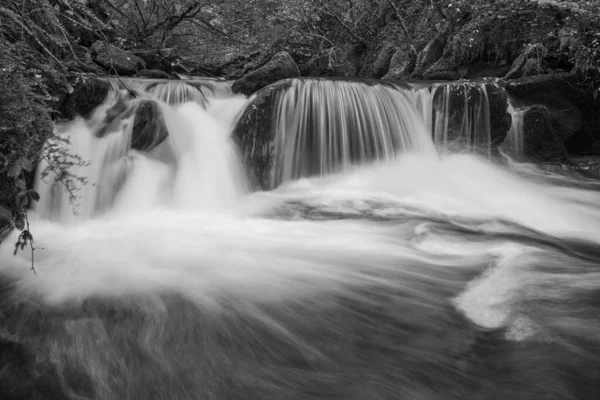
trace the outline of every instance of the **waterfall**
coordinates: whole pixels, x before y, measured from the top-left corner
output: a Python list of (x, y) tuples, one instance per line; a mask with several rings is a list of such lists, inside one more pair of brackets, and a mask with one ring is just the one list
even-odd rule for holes
[(471, 82), (462, 83), (445, 84), (435, 87), (433, 97), (433, 130), (435, 143), (444, 150), (457, 151), (477, 152), (489, 157), (491, 152), (490, 111), (488, 97), (485, 85)]
[[(522, 169), (489, 161), (495, 137), (488, 107), (494, 106), (492, 87), (479, 83), (408, 84), (342, 80), (302, 79), (276, 83), (250, 99), (230, 93), (230, 82), (131, 80), (113, 83), (113, 90), (91, 114), (57, 126), (36, 183), (41, 199), (37, 208), (27, 213), (35, 248), (14, 249), (21, 232), (13, 231), (0, 245), (0, 399), (130, 400), (329, 399), (377, 400), (416, 399), (596, 399), (600, 372), (600, 303), (600, 194), (598, 182), (571, 179), (529, 165)], [(79, 214), (61, 180), (70, 176), (48, 167), (69, 165), (68, 152), (79, 156), (67, 171), (88, 181), (73, 181)], [(250, 191), (247, 175), (261, 178), (264, 190)]]
[(523, 119), (526, 109), (516, 108), (513, 100), (509, 98), (508, 106), (508, 110), (512, 118), (512, 123), (505, 141), (502, 146), (502, 150), (507, 153), (510, 157), (520, 160), (524, 160), (524, 149), (523, 126)]
[[(36, 208), (41, 217), (63, 222), (81, 222), (111, 211), (122, 212), (136, 210), (142, 203), (146, 209), (172, 203), (182, 207), (197, 207), (223, 211), (233, 205), (236, 199), (247, 191), (234, 143), (228, 138), (235, 119), (246, 101), (242, 96), (235, 96), (226, 90), (206, 90), (198, 81), (193, 85), (187, 82), (148, 82), (135, 80), (127, 83), (139, 94), (135, 99), (119, 82), (113, 84), (113, 90), (87, 121), (80, 118), (57, 127), (59, 142), (49, 148), (63, 145), (66, 151), (75, 153), (84, 161), (81, 165), (67, 166), (68, 172), (74, 177), (85, 177), (87, 184), (74, 181), (68, 184), (61, 180), (59, 171), (49, 171), (45, 161), (39, 165), (36, 187), (42, 198)], [(214, 106), (220, 102), (226, 102), (230, 114), (224, 119), (223, 106)]]
[[(240, 143), (246, 160), (254, 172), (252, 179), (258, 187), (273, 188), (282, 183), (303, 177), (325, 175), (341, 171), (347, 171), (361, 164), (393, 159), (405, 152), (418, 152), (435, 156), (437, 147), (442, 151), (477, 153), (489, 158), (497, 145), (492, 142), (491, 112), (486, 81), (480, 82), (436, 83), (429, 85), (335, 79), (314, 79), (310, 78), (279, 82), (256, 95), (241, 118), (235, 135)], [(497, 112), (506, 112), (500, 108)]]

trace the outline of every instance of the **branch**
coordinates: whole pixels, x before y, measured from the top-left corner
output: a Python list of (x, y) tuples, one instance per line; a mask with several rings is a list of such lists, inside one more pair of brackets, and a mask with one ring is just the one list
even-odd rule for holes
[(357, 40), (361, 43), (366, 45), (368, 44), (366, 40), (358, 35), (349, 27), (344, 23), (338, 15), (331, 10), (328, 6), (324, 4), (322, 0), (319, 0), (319, 4), (323, 7), (325, 8), (324, 12), (334, 17), (343, 28)]
[(388, 4), (394, 9), (396, 18), (397, 19), (404, 34), (409, 41), (409, 45), (411, 53), (416, 57), (417, 56), (417, 52), (413, 44), (414, 40), (412, 36), (408, 31), (406, 25), (398, 7), (394, 4), (392, 0), (387, 0)]

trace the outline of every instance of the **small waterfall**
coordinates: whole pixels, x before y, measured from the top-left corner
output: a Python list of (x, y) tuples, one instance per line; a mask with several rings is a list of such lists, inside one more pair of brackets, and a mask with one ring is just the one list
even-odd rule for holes
[(523, 160), (524, 156), (523, 120), (526, 109), (520, 108), (516, 108), (514, 101), (509, 98), (508, 107), (508, 111), (511, 115), (512, 119), (512, 124), (505, 140), (502, 146), (502, 150), (509, 156), (517, 160)]
[(435, 86), (433, 93), (433, 123), (434, 141), (442, 149), (454, 152), (475, 152), (490, 157), (491, 150), (490, 106), (485, 83), (459, 82), (457, 83), (446, 84)]
[[(59, 139), (48, 148), (63, 147), (65, 152), (78, 155), (83, 161), (80, 165), (65, 165), (65, 171), (48, 171), (48, 163), (44, 161), (39, 166), (36, 187), (42, 197), (36, 209), (41, 217), (65, 223), (81, 222), (112, 211), (124, 212), (167, 205), (188, 208), (202, 208), (222, 211), (231, 207), (237, 198), (247, 191), (234, 145), (229, 136), (234, 121), (246, 101), (243, 97), (206, 97), (200, 88), (181, 82), (150, 83), (143, 81), (134, 81), (134, 85), (128, 88), (139, 94), (134, 99), (129, 90), (122, 90), (121, 83), (115, 83), (109, 95), (88, 119), (78, 118), (57, 128)], [(86, 177), (86, 184), (76, 181), (66, 184), (61, 178), (62, 173), (76, 177)]]
[(297, 79), (281, 83), (260, 94), (249, 106), (236, 129), (251, 165), (259, 165), (259, 180), (263, 187), (275, 187), (283, 182), (315, 175), (324, 175), (345, 170), (366, 162), (395, 158), (398, 152), (411, 151), (435, 154), (429, 131), (423, 120), (424, 106), (420, 111), (414, 103), (419, 96), (412, 89), (392, 84), (374, 84), (341, 80)]

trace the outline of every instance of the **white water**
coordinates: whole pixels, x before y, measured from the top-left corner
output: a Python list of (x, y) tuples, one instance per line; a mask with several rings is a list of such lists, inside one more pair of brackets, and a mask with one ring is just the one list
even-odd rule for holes
[[(511, 309), (506, 303), (512, 291), (529, 281), (526, 260), (536, 251), (541, 253), (537, 260), (552, 260), (551, 255), (528, 244), (492, 236), (514, 231), (507, 221), (555, 237), (583, 239), (600, 244), (600, 194), (580, 189), (555, 187), (520, 177), (483, 159), (464, 155), (438, 155), (429, 151), (406, 153), (393, 160), (353, 168), (336, 175), (303, 179), (286, 183), (274, 191), (248, 194), (236, 151), (228, 135), (244, 99), (209, 103), (208, 112), (195, 102), (172, 106), (161, 103), (170, 138), (149, 154), (126, 150), (127, 135), (96, 139), (90, 126), (79, 119), (69, 129), (74, 149), (96, 161), (93, 151), (112, 156), (101, 158), (103, 171), (127, 169), (125, 181), (117, 192), (93, 171), (87, 174), (95, 185), (83, 189), (83, 209), (75, 226), (63, 195), (52, 196), (43, 185), (38, 215), (31, 218), (36, 243), (35, 262), (36, 276), (29, 271), (31, 253), (23, 251), (12, 257), (14, 236), (0, 247), (1, 272), (16, 278), (22, 296), (35, 294), (53, 305), (97, 295), (110, 298), (139, 293), (177, 292), (199, 304), (212, 305), (224, 292), (242, 298), (275, 301), (310, 298), (314, 293), (331, 293), (368, 282), (402, 287), (410, 292), (412, 276), (425, 276), (440, 268), (461, 270), (478, 263), (495, 267), (494, 273), (457, 298), (457, 305), (481, 326), (496, 327), (505, 324)], [(481, 240), (462, 234), (444, 234), (430, 222), (437, 219), (466, 226), (481, 233)], [(321, 216), (334, 215), (341, 220), (307, 218), (311, 211)], [(416, 108), (404, 114), (415, 121), (421, 118)], [(93, 200), (109, 198), (100, 207)], [(397, 276), (387, 283), (385, 275)]]

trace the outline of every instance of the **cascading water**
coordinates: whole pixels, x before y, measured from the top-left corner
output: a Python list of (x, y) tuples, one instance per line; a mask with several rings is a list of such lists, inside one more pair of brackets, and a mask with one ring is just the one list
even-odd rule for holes
[(485, 84), (467, 82), (441, 85), (436, 87), (433, 94), (433, 124), (434, 140), (441, 148), (456, 152), (456, 151), (479, 152), (490, 157), (491, 143), (489, 103)]
[(505, 141), (502, 146), (502, 150), (506, 152), (508, 155), (517, 160), (524, 160), (524, 149), (523, 126), (523, 119), (526, 109), (521, 108), (517, 109), (513, 101), (509, 98), (508, 106), (508, 110), (512, 118), (512, 123)]
[[(58, 129), (71, 140), (71, 148), (91, 163), (71, 172), (85, 174), (90, 182), (79, 191), (82, 210), (74, 225), (64, 193), (42, 185), (40, 206), (29, 216), (35, 241), (35, 274), (30, 271), (32, 252), (20, 251), (13, 255), (16, 231), (0, 247), (0, 398), (5, 399), (376, 399), (596, 399), (600, 365), (597, 354), (600, 307), (597, 301), (600, 285), (600, 195), (594, 182), (571, 182), (533, 168), (518, 173), (473, 155), (437, 153), (426, 123), (428, 104), (433, 104), (439, 89), (318, 81), (292, 81), (247, 104), (244, 99), (217, 91), (205, 98), (159, 95), (144, 80), (136, 85), (137, 99), (116, 91), (87, 119), (80, 118)], [(246, 150), (275, 160), (266, 167), (278, 186), (275, 190), (247, 193), (231, 131)], [(251, 115), (263, 124), (265, 139), (248, 119)], [(437, 108), (436, 124), (446, 118)]]

